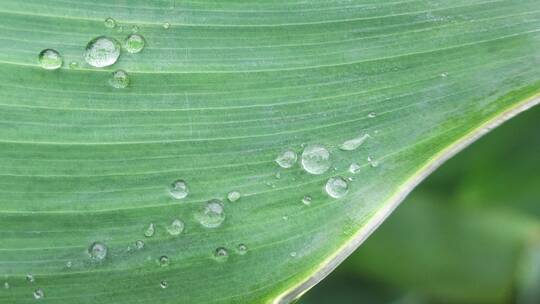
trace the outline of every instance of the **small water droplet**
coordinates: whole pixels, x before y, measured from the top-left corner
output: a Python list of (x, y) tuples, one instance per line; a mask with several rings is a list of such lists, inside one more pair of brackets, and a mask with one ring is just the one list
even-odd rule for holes
[(92, 66), (97, 67), (104, 67), (109, 66), (115, 63), (120, 56), (121, 48), (119, 42), (112, 38), (107, 37), (103, 36), (100, 36), (93, 39), (87, 44), (84, 55), (85, 61)]
[(440, 76), (444, 78), (448, 77), (448, 72), (443, 72), (443, 74), (442, 72)]
[(341, 177), (333, 177), (328, 180), (326, 184), (325, 189), (328, 195), (334, 198), (340, 198), (346, 195), (348, 191), (348, 182), (344, 179)]
[(109, 28), (113, 29), (112, 28), (116, 27), (116, 22), (113, 18), (109, 17), (110, 18), (106, 18), (104, 22), (105, 27)]
[(179, 200), (185, 198), (189, 194), (189, 190), (187, 185), (185, 181), (183, 180), (176, 180), (170, 185), (169, 192), (172, 197)]
[(160, 286), (162, 289), (166, 289), (168, 286), (168, 282), (164, 280), (163, 279), (160, 283)]
[(248, 248), (245, 244), (241, 243), (243, 244), (239, 244), (237, 247), (238, 254), (243, 255), (247, 254)]
[(44, 298), (44, 293), (43, 289), (39, 288), (35, 290), (33, 294), (34, 298), (38, 300)]
[(356, 149), (362, 145), (368, 138), (370, 138), (369, 134), (364, 134), (355, 138), (345, 141), (340, 147), (341, 150), (348, 151), (352, 151)]
[(125, 88), (129, 85), (129, 78), (128, 74), (124, 71), (122, 70), (117, 70), (112, 73), (112, 77), (109, 80), (109, 84), (113, 87), (118, 89)]
[(73, 265), (72, 261), (67, 261), (66, 264), (66, 268), (70, 269), (70, 267), (71, 269)]
[(131, 29), (132, 32), (135, 33), (139, 32), (140, 28), (136, 25), (133, 25)]
[(11, 288), (10, 287), (10, 284), (6, 281), (4, 284), (4, 288), (7, 289)]
[(175, 236), (180, 234), (183, 232), (185, 225), (183, 221), (179, 219), (174, 219), (171, 224), (167, 227), (167, 231), (170, 235)]
[(106, 258), (107, 254), (107, 248), (103, 243), (97, 242), (95, 242), (90, 245), (88, 249), (88, 253), (91, 258), (96, 261), (101, 261)]
[(143, 240), (137, 240), (135, 243), (136, 248), (140, 250), (144, 248), (145, 246), (145, 244)]
[(367, 156), (369, 157), (367, 159), (371, 167), (376, 168), (374, 167), (378, 167), (379, 164), (380, 163), (371, 156)]
[(227, 260), (229, 256), (229, 254), (226, 248), (222, 247), (220, 247), (215, 250), (214, 255), (215, 259), (220, 262), (223, 262)]
[(378, 115), (374, 112), (370, 112), (368, 115), (369, 118), (374, 118)]
[(55, 70), (61, 67), (63, 63), (63, 59), (61, 55), (55, 50), (51, 49), (45, 49), (40, 52), (38, 56), (38, 60), (41, 67), (45, 69), (51, 70)]
[(159, 259), (159, 265), (163, 267), (168, 266), (170, 262), (169, 258), (166, 256), (161, 256)]
[(152, 237), (154, 235), (155, 231), (155, 225), (152, 223), (151, 222), (145, 231), (144, 234), (147, 237)]
[(312, 197), (307, 195), (302, 198), (302, 203), (306, 205), (311, 205), (312, 201)]
[(27, 282), (33, 283), (34, 281), (35, 283), (35, 278), (32, 274), (28, 273), (27, 275), (26, 273), (26, 278)]
[(275, 175), (276, 179), (280, 179), (281, 177), (281, 173), (279, 172), (278, 171)]
[(232, 191), (227, 194), (227, 199), (231, 202), (235, 202), (239, 200), (241, 196), (240, 192), (236, 191)]
[(286, 221), (288, 220), (288, 216), (282, 216), (282, 218), (285, 222)]
[(129, 53), (138, 53), (142, 51), (145, 45), (145, 41), (143, 37), (141, 35), (137, 34), (130, 34), (126, 39), (124, 45), (126, 49)]
[(306, 146), (302, 154), (301, 161), (303, 169), (307, 172), (311, 174), (317, 175), (322, 174), (328, 170), (331, 165), (330, 158), (330, 154), (328, 150), (322, 145), (315, 144)]
[(355, 163), (351, 163), (348, 170), (349, 170), (350, 173), (355, 174), (359, 172), (361, 168), (361, 166), (359, 164)]
[(166, 22), (164, 23), (162, 24), (164, 25), (162, 25), (164, 29), (169, 29), (170, 27), (170, 23)]
[(297, 255), (298, 254), (294, 251), (290, 253), (291, 258), (292, 257), (296, 257)]
[(220, 226), (224, 220), (225, 216), (224, 207), (222, 201), (217, 199), (212, 199), (206, 203), (195, 213), (195, 217), (198, 222), (203, 226), (207, 228), (216, 228)]
[(297, 159), (297, 155), (294, 151), (290, 150), (287, 150), (278, 155), (278, 156), (275, 160), (278, 165), (283, 168), (290, 168), (296, 163)]
[(69, 63), (69, 68), (71, 69), (75, 69), (79, 68), (79, 63), (75, 61), (73, 61)]

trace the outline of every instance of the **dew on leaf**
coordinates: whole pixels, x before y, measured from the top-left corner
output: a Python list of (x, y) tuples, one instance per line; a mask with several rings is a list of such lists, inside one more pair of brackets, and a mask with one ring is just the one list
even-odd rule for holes
[(346, 151), (351, 151), (355, 150), (363, 144), (370, 136), (368, 134), (364, 134), (355, 138), (348, 140), (341, 144), (340, 149)]
[(239, 200), (241, 196), (240, 192), (236, 191), (232, 191), (227, 194), (227, 199), (231, 202), (235, 202)]
[(59, 68), (61, 67), (63, 63), (63, 59), (61, 55), (55, 50), (51, 49), (45, 49), (39, 53), (38, 58), (39, 63), (42, 68), (50, 70), (54, 70)]
[(44, 298), (45, 295), (43, 289), (39, 288), (35, 290), (33, 294), (34, 298), (37, 300)]
[(26, 273), (25, 279), (26, 277), (26, 281), (31, 283), (35, 282), (35, 278), (33, 274), (28, 273), (27, 275)]
[(183, 180), (176, 180), (170, 185), (169, 190), (170, 195), (174, 198), (179, 200), (185, 198), (189, 194), (189, 190), (187, 185), (185, 181)]
[(183, 221), (179, 219), (174, 219), (171, 223), (167, 228), (167, 232), (171, 235), (174, 236), (179, 235), (183, 232), (185, 225)]
[(278, 156), (275, 160), (278, 165), (283, 168), (290, 168), (296, 163), (297, 159), (297, 155), (294, 151), (290, 150), (287, 150), (278, 155)]
[(144, 248), (145, 246), (145, 244), (143, 240), (137, 240), (135, 243), (135, 247), (140, 250)]
[(238, 254), (243, 255), (247, 254), (248, 248), (245, 244), (242, 243), (237, 246), (237, 250)]
[(87, 45), (84, 54), (84, 58), (86, 62), (92, 66), (97, 67), (104, 67), (109, 66), (115, 63), (118, 59), (120, 55), (121, 49), (119, 42), (112, 38), (104, 36), (100, 36), (91, 40)]
[(348, 170), (350, 173), (355, 174), (359, 172), (361, 168), (361, 166), (359, 164), (355, 163), (351, 163)]
[(217, 199), (212, 199), (204, 204), (195, 214), (195, 218), (203, 227), (210, 228), (216, 228), (220, 226), (224, 220), (225, 216), (224, 207), (222, 201)]
[(113, 18), (109, 17), (105, 19), (104, 23), (105, 27), (109, 28), (113, 28), (116, 27), (116, 22)]
[(164, 267), (169, 265), (170, 261), (168, 257), (166, 256), (161, 256), (158, 261), (160, 266)]
[(155, 231), (155, 224), (152, 223), (151, 222), (145, 231), (144, 234), (147, 237), (152, 237), (154, 235)]
[(305, 171), (311, 174), (317, 175), (322, 174), (328, 170), (331, 165), (330, 158), (330, 154), (328, 150), (323, 146), (318, 144), (309, 145), (304, 148), (301, 159), (302, 166)]
[(229, 255), (228, 251), (227, 249), (223, 247), (220, 247), (216, 249), (214, 253), (214, 257), (217, 261), (222, 262), (226, 261), (228, 259)]
[(160, 286), (162, 289), (166, 289), (168, 286), (168, 282), (164, 280), (163, 279), (160, 283)]
[(91, 259), (97, 261), (101, 261), (105, 259), (107, 255), (107, 247), (103, 243), (97, 242), (95, 242), (90, 245), (88, 249), (88, 253)]
[(162, 25), (164, 29), (169, 29), (170, 27), (170, 23), (166, 22), (164, 23), (162, 24), (164, 25)]
[(126, 39), (124, 43), (124, 45), (126, 49), (129, 53), (138, 53), (142, 51), (145, 45), (145, 41), (143, 37), (141, 35), (137, 34), (130, 34)]
[(348, 182), (344, 179), (341, 177), (331, 177), (327, 182), (325, 186), (325, 190), (329, 196), (333, 197), (334, 198), (340, 198), (346, 195), (348, 191)]

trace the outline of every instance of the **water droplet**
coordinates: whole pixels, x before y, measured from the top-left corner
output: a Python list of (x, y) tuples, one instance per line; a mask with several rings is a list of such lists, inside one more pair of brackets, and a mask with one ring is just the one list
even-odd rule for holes
[(237, 247), (238, 254), (243, 255), (247, 254), (248, 248), (245, 244), (241, 243), (243, 244), (239, 244)]
[(33, 283), (34, 281), (35, 283), (35, 278), (32, 274), (28, 273), (27, 275), (26, 273), (26, 278), (27, 282)]
[(127, 73), (123, 70), (117, 70), (112, 73), (112, 77), (109, 80), (109, 84), (113, 87), (118, 89), (125, 88), (129, 85), (129, 77)]
[(328, 195), (334, 198), (340, 198), (346, 195), (348, 191), (348, 182), (344, 179), (341, 177), (333, 177), (328, 180), (326, 184), (325, 189)]
[(104, 67), (109, 66), (115, 63), (120, 56), (121, 48), (119, 42), (112, 38), (101, 36), (91, 40), (87, 45), (85, 50), (84, 57), (86, 62), (92, 66), (97, 67)]
[(126, 39), (124, 45), (126, 49), (129, 53), (138, 53), (143, 50), (143, 49), (145, 45), (145, 41), (143, 37), (141, 35), (137, 34), (130, 34)]
[(276, 179), (280, 179), (281, 177), (281, 173), (279, 172), (278, 171), (275, 175)]
[(89, 246), (88, 251), (89, 256), (94, 260), (99, 261), (101, 261), (106, 258), (107, 254), (107, 247), (103, 244), (99, 242), (94, 242)]
[(304, 170), (309, 173), (317, 175), (322, 174), (328, 170), (331, 165), (330, 158), (330, 154), (326, 148), (321, 145), (315, 144), (306, 146), (302, 154), (301, 162)]
[(240, 192), (236, 191), (232, 191), (228, 193), (227, 198), (230, 202), (235, 202), (240, 199), (241, 195)]
[(43, 69), (54, 70), (59, 68), (61, 67), (63, 63), (63, 59), (59, 53), (55, 50), (51, 49), (45, 49), (39, 53), (38, 58), (39, 63)]
[(35, 290), (33, 294), (34, 298), (38, 300), (44, 298), (44, 293), (43, 289), (39, 288)]
[(163, 267), (168, 266), (170, 262), (169, 258), (166, 256), (161, 256), (159, 259), (159, 265)]
[(214, 255), (215, 259), (220, 262), (223, 262), (227, 260), (229, 256), (229, 254), (226, 248), (222, 247), (220, 247), (215, 250)]
[(298, 254), (294, 251), (290, 253), (291, 258), (292, 257), (296, 257), (297, 255)]
[(166, 22), (164, 23), (163, 24), (163, 28), (165, 29), (169, 29), (170, 27), (170, 23)]
[(6, 281), (4, 284), (4, 288), (7, 289), (11, 288), (10, 287), (10, 284)]
[(371, 156), (367, 156), (369, 157), (367, 159), (371, 167), (376, 168), (374, 167), (378, 167), (379, 164), (380, 163)]
[(374, 112), (370, 112), (368, 115), (369, 118), (374, 118), (378, 115)]
[(282, 216), (282, 218), (285, 222), (286, 221), (288, 220), (288, 216)]
[(279, 155), (278, 156), (275, 160), (278, 165), (283, 168), (290, 168), (296, 163), (297, 159), (297, 155), (294, 151), (290, 150), (286, 150)]
[(444, 78), (448, 77), (448, 72), (443, 72), (443, 74), (442, 72), (440, 76)]
[(72, 269), (73, 263), (71, 261), (67, 261), (66, 264), (66, 268), (70, 269), (71, 267)]
[(224, 207), (222, 201), (217, 199), (213, 199), (209, 201), (196, 212), (195, 215), (196, 220), (203, 226), (207, 228), (216, 228), (220, 226), (224, 220), (225, 216)]
[(144, 234), (147, 237), (152, 237), (154, 235), (155, 231), (155, 225), (152, 223), (151, 222), (145, 231)]
[(348, 151), (352, 151), (358, 148), (359, 147), (370, 137), (369, 134), (364, 134), (355, 138), (345, 141), (340, 147), (341, 150)]
[(104, 22), (105, 27), (109, 28), (113, 29), (112, 28), (116, 27), (116, 22), (113, 18), (109, 17), (110, 18), (106, 18)]
[(135, 243), (136, 248), (140, 250), (144, 248), (145, 246), (145, 244), (143, 240), (137, 240)]
[(310, 205), (312, 202), (312, 197), (307, 195), (302, 198), (302, 203), (306, 205)]
[(171, 224), (167, 227), (167, 231), (170, 235), (175, 236), (181, 234), (183, 231), (185, 226), (184, 222), (179, 219), (174, 219)]
[(350, 173), (355, 174), (359, 172), (361, 168), (361, 166), (359, 164), (355, 163), (351, 163), (348, 170), (349, 170)]
[(75, 69), (79, 68), (79, 63), (75, 61), (73, 61), (69, 63), (69, 68), (71, 69)]
[(164, 280), (163, 279), (160, 283), (160, 286), (162, 289), (166, 289), (168, 286), (168, 282)]
[(189, 190), (185, 181), (183, 180), (175, 180), (170, 186), (169, 192), (172, 197), (176, 199), (181, 199), (185, 198), (189, 194)]

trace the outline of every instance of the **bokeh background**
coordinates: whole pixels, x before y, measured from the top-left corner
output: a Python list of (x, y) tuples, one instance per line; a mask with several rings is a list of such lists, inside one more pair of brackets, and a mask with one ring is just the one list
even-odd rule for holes
[(364, 244), (329, 276), (305, 295), (299, 302), (305, 304), (391, 303), (395, 304), (418, 303), (501, 303), (540, 304), (540, 107), (536, 107), (504, 124), (481, 139), (449, 161), (419, 186)]

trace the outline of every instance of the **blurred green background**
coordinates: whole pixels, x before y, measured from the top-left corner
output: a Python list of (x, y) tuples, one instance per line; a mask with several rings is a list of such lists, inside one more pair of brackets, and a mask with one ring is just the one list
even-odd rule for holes
[(316, 286), (299, 301), (303, 304), (334, 303), (501, 303), (540, 304), (540, 107), (536, 107), (504, 124), (446, 163), (413, 192), (390, 217), (361, 247), (328, 277)]

